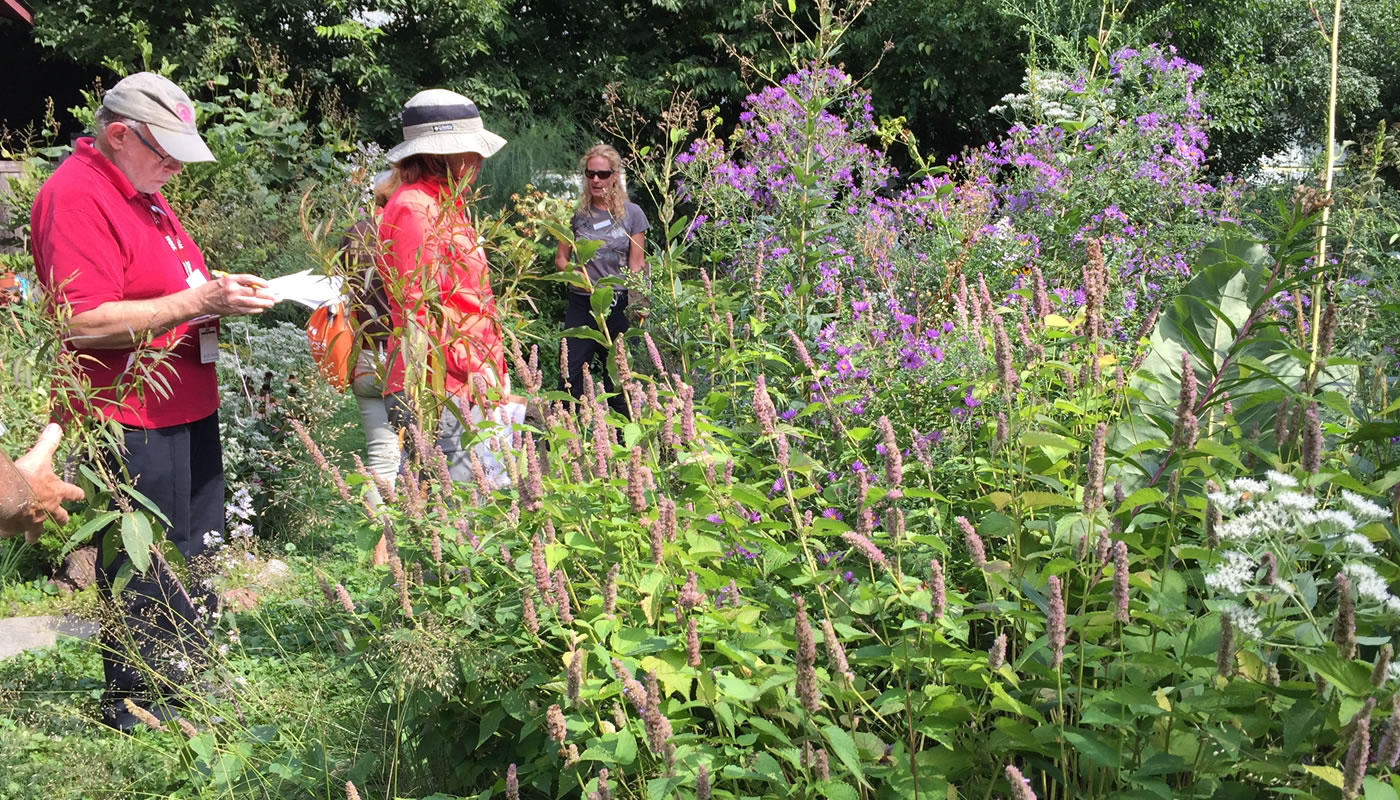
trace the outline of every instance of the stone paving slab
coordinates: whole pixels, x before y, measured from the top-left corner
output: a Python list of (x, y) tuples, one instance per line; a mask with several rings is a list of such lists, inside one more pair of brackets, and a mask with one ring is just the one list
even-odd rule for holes
[(54, 646), (60, 637), (84, 639), (89, 639), (97, 634), (99, 627), (97, 622), (83, 619), (69, 615), (57, 616), (37, 616), (0, 619), (0, 659), (12, 657), (28, 650)]

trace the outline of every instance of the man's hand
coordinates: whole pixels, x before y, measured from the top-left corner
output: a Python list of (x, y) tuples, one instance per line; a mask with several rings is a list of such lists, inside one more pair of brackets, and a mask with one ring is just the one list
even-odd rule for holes
[(265, 289), (266, 283), (256, 276), (245, 274), (232, 274), (222, 276), (198, 287), (202, 315), (231, 316), (260, 313), (275, 306), (276, 300)]
[(69, 518), (62, 506), (63, 502), (81, 500), (85, 497), (83, 489), (63, 481), (54, 473), (52, 465), (54, 455), (63, 435), (60, 426), (50, 423), (30, 451), (14, 462), (14, 474), (0, 474), (0, 539), (23, 532), (27, 542), (33, 543), (40, 536), (45, 519), (51, 518), (60, 526), (66, 524)]

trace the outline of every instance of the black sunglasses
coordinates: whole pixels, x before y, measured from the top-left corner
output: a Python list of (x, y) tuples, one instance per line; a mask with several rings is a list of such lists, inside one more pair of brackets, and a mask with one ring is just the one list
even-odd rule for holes
[(162, 152), (145, 139), (135, 127), (128, 128), (144, 146), (153, 153), (161, 158), (160, 166), (164, 168), (171, 169), (183, 163), (170, 155)]
[(585, 169), (584, 173), (587, 178), (597, 178), (605, 180), (612, 177), (615, 173), (615, 171), (610, 169), (606, 170), (599, 170)]

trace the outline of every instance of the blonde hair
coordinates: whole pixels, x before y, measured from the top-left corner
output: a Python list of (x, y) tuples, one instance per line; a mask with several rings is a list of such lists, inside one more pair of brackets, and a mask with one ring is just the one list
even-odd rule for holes
[(599, 143), (590, 148), (583, 156), (579, 164), (579, 173), (582, 178), (581, 188), (576, 210), (581, 213), (587, 213), (592, 204), (587, 177), (583, 175), (589, 161), (594, 158), (602, 157), (608, 161), (616, 179), (612, 185), (607, 199), (609, 213), (615, 219), (623, 219), (625, 212), (625, 208), (628, 198), (621, 156), (616, 149), (608, 145)]

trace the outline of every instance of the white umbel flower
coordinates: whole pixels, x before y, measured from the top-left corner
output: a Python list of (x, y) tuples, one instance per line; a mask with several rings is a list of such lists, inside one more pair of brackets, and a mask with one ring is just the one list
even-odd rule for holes
[(1269, 482), (1275, 486), (1281, 488), (1296, 488), (1299, 482), (1291, 476), (1274, 470), (1270, 470), (1266, 472), (1266, 477)]
[(1216, 591), (1228, 594), (1243, 594), (1249, 586), (1253, 585), (1257, 565), (1253, 558), (1244, 553), (1236, 551), (1226, 551), (1222, 556), (1222, 563), (1212, 572), (1205, 577), (1206, 584)]
[(1388, 516), (1388, 512), (1379, 505), (1350, 491), (1343, 490), (1340, 495), (1343, 501), (1357, 517), (1369, 521), (1382, 519)]
[(1220, 613), (1229, 619), (1237, 634), (1254, 639), (1263, 639), (1260, 628), (1260, 619), (1257, 613), (1252, 609), (1234, 601), (1227, 601), (1220, 606)]

